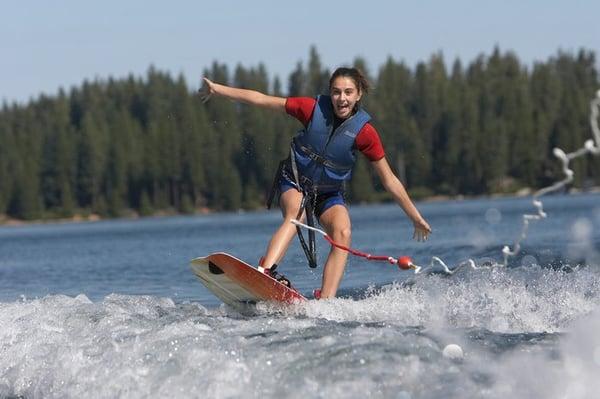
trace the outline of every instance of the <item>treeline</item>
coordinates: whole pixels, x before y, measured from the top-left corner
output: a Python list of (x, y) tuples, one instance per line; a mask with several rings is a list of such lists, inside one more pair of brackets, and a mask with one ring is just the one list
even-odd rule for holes
[[(52, 97), (42, 96), (26, 105), (4, 104), (0, 113), (0, 214), (25, 219), (93, 213), (115, 217), (131, 211), (147, 215), (160, 210), (191, 212), (204, 207), (223, 211), (262, 206), (279, 160), (287, 156), (290, 139), (300, 124), (288, 116), (215, 98), (203, 105), (196, 93), (197, 81), (190, 88), (184, 79), (151, 67), (145, 78), (134, 77), (93, 81)], [(495, 49), (490, 56), (482, 55), (466, 66), (457, 59), (449, 68), (440, 53), (413, 68), (391, 58), (373, 75), (362, 58), (353, 62), (367, 73), (373, 86), (364, 103), (382, 137), (388, 159), (415, 197), (430, 195), (476, 195), (546, 185), (560, 177), (559, 163), (553, 158), (552, 149), (557, 146), (568, 152), (579, 148), (591, 135), (589, 124), (589, 103), (600, 86), (594, 53), (582, 50), (575, 54), (561, 52), (546, 61), (529, 67), (522, 65), (514, 54)], [(330, 70), (323, 66), (314, 46), (306, 63), (299, 62), (285, 84), (276, 76), (272, 81), (264, 64), (249, 68), (239, 65), (233, 72), (217, 61), (203, 73), (216, 81), (282, 96), (311, 96), (327, 92)], [(363, 158), (358, 162), (348, 194), (353, 202), (385, 199), (382, 189)], [(600, 184), (600, 160), (590, 157), (573, 162), (576, 185)]]

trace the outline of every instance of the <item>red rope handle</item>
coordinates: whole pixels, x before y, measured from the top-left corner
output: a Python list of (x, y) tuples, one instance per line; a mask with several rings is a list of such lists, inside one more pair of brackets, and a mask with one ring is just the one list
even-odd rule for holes
[(309, 226), (297, 220), (291, 220), (291, 222), (297, 226), (301, 226), (305, 228), (319, 233), (333, 246), (348, 252), (353, 255), (365, 258), (368, 260), (383, 261), (387, 261), (392, 264), (397, 264), (399, 268), (404, 270), (413, 269), (416, 273), (420, 273), (421, 267), (414, 264), (409, 256), (402, 256), (398, 258), (395, 258), (391, 256), (382, 256), (369, 254), (337, 243), (322, 230), (314, 227), (315, 226)]
[(328, 235), (324, 235), (325, 239), (333, 246), (340, 249), (347, 251), (353, 255), (365, 258), (368, 260), (379, 261), (387, 261), (392, 264), (398, 264), (399, 267), (404, 270), (407, 270), (411, 268), (416, 268), (409, 256), (402, 256), (397, 259), (391, 256), (374, 255), (357, 250), (343, 245), (335, 242)]

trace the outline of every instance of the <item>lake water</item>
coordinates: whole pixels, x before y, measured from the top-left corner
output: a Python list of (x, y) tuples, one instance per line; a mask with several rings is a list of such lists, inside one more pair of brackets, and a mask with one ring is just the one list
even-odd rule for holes
[[(428, 272), (419, 274), (401, 271), (391, 265), (350, 258), (337, 300), (313, 301), (284, 308), (259, 303), (253, 315), (243, 315), (219, 303), (190, 272), (189, 259), (224, 250), (255, 264), (281, 219), (277, 211), (68, 224), (53, 224), (0, 227), (0, 397), (48, 398), (231, 397), (457, 398), (597, 398), (600, 387), (600, 194), (545, 197), (544, 202), (548, 218), (531, 225), (520, 255), (511, 260), (508, 268), (502, 267), (502, 246), (513, 243), (520, 232), (521, 214), (534, 211), (529, 199), (492, 199), (422, 203), (417, 206), (435, 230), (427, 243), (412, 242), (412, 227), (396, 205), (352, 206), (353, 247), (378, 255), (409, 255)], [(310, 270), (296, 240), (280, 269), (305, 296), (320, 285), (321, 268)], [(462, 267), (452, 275), (443, 274), (437, 264), (427, 268), (435, 255), (453, 269), (471, 259), (478, 268)], [(465, 356), (460, 362), (442, 356), (447, 344), (460, 344)], [(329, 247), (318, 236), (321, 262)]]

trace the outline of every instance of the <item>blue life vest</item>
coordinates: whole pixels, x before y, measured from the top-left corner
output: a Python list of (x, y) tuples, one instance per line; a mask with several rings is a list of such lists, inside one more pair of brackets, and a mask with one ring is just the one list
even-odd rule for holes
[(353, 167), (356, 161), (356, 157), (354, 145), (356, 136), (364, 126), (371, 118), (369, 114), (361, 109), (344, 121), (333, 131), (335, 117), (331, 97), (325, 95), (317, 96), (317, 101), (311, 119), (306, 128), (300, 131), (294, 138), (291, 145), (292, 157), (292, 162), (295, 162), (298, 173), (298, 177), (302, 186), (311, 185), (320, 192), (339, 190), (343, 188), (344, 182), (350, 179)]

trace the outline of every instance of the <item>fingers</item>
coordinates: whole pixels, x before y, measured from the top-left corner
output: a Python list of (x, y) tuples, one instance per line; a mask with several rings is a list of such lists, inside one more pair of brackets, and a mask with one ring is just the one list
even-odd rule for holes
[(212, 94), (213, 93), (209, 93), (201, 95), (201, 101), (203, 104), (207, 102), (211, 98)]
[(414, 225), (414, 230), (413, 239), (417, 240), (418, 241), (427, 241), (428, 237), (431, 232), (431, 229), (428, 223), (423, 219), (419, 220), (413, 221)]
[(203, 77), (204, 84), (203, 85), (198, 91), (199, 92), (201, 101), (203, 104), (207, 102), (211, 97), (213, 93), (212, 86), (211, 88), (212, 83), (210, 80), (205, 77)]
[(430, 231), (429, 231), (423, 228), (417, 227), (416, 227), (414, 231), (413, 238), (414, 239), (420, 242), (423, 241), (427, 241)]

